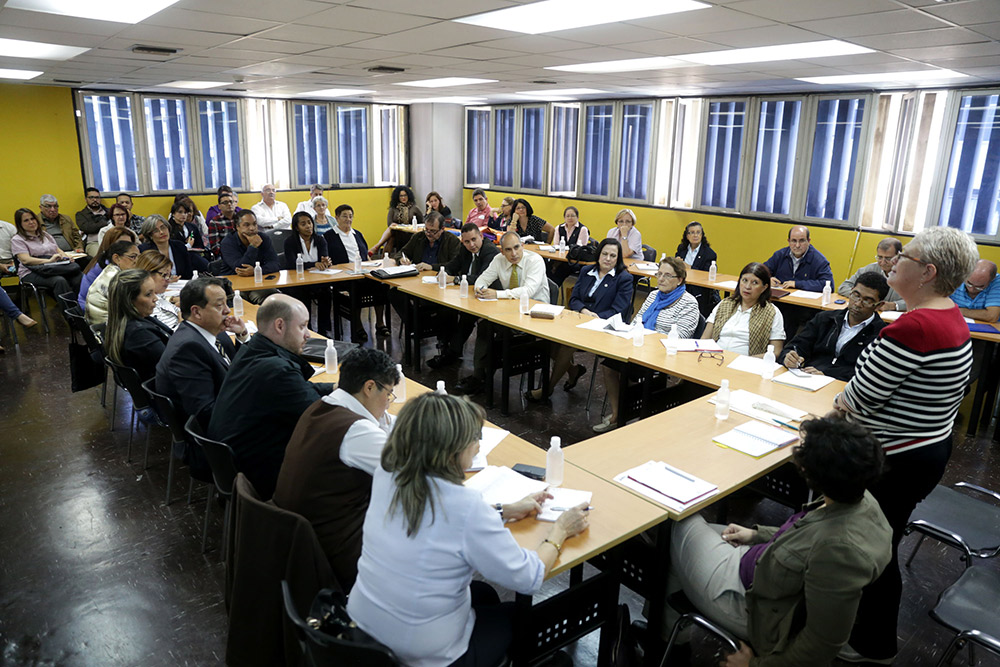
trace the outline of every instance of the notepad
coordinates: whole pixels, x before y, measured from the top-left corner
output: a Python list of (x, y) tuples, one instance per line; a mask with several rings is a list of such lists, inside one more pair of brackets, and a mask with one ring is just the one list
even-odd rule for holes
[[(723, 348), (715, 341), (711, 339), (700, 339), (682, 338), (677, 341), (678, 345), (677, 350), (680, 352), (724, 352)], [(668, 339), (665, 338), (660, 341), (667, 348)]]
[[(731, 392), (730, 399), (730, 407), (732, 411), (769, 423), (775, 423), (775, 418), (785, 421), (798, 421), (806, 417), (809, 413), (786, 404), (740, 389)], [(715, 395), (708, 402), (715, 404)]]
[(681, 511), (691, 504), (701, 501), (719, 491), (717, 486), (671, 466), (661, 461), (648, 461), (648, 462), (624, 472), (615, 477), (615, 481), (677, 511)]
[(651, 262), (637, 262), (632, 267), (636, 269), (642, 271), (652, 271), (654, 272), (658, 270), (658, 264)]
[(798, 441), (798, 436), (785, 430), (756, 421), (750, 421), (714, 438), (714, 442), (719, 445), (742, 452), (755, 458), (759, 458), (775, 450)]
[(484, 426), (482, 430), (482, 436), (479, 442), (479, 451), (474, 458), (471, 465), (465, 472), (473, 472), (481, 470), (488, 466), (487, 458), (489, 454), (510, 432), (506, 430), (492, 427)]
[(808, 374), (803, 376), (794, 374), (790, 372), (786, 372), (774, 377), (773, 381), (779, 383), (809, 391), (816, 391), (833, 382), (835, 378), (829, 376)]
[(541, 521), (555, 522), (566, 509), (574, 507), (584, 503), (590, 504), (593, 494), (589, 491), (569, 489), (561, 487), (549, 487), (548, 492), (554, 497), (542, 503), (542, 511), (535, 517)]
[(553, 319), (559, 315), (564, 310), (564, 306), (553, 305), (549, 304), (534, 304), (529, 311), (529, 316), (544, 319)]
[(538, 245), (538, 250), (541, 251), (550, 252), (554, 252), (556, 251), (556, 247), (551, 245)]
[(790, 291), (789, 296), (801, 298), (814, 299), (818, 299), (822, 297), (822, 292), (809, 291), (805, 290), (793, 290), (795, 291)]
[(548, 485), (543, 481), (533, 480), (512, 470), (505, 466), (495, 466), (489, 465), (465, 482), (465, 486), (479, 491), (482, 495), (484, 501), (491, 505), (513, 503), (523, 499), (527, 496), (545, 490)]
[(424, 284), (438, 284), (438, 278), (435, 274), (435, 276), (423, 276), (420, 281)]
[(335, 275), (342, 272), (342, 269), (314, 269), (316, 268), (308, 270), (309, 273), (325, 275)]

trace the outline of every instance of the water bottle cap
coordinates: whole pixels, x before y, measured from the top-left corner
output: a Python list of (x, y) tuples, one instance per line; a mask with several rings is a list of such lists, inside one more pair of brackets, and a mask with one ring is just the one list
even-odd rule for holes
[(240, 296), (240, 290), (234, 290), (234, 297)]
[(550, 439), (550, 447), (558, 449), (561, 445), (561, 438), (558, 436), (552, 436)]
[(445, 388), (445, 381), (443, 380), (437, 380), (436, 384), (436, 388), (439, 390), (444, 390)]
[(329, 349), (335, 349), (334, 339), (327, 339), (327, 346), (325, 346)]
[(402, 365), (400, 364), (396, 364), (396, 368), (401, 374), (402, 372)]
[(721, 382), (721, 388), (728, 389), (729, 387), (729, 380), (724, 378)]
[(255, 266), (258, 267), (260, 266), (260, 262), (258, 260), (256, 263), (255, 261)]
[(767, 351), (771, 353), (775, 352), (774, 351), (774, 345), (768, 345), (767, 347)]

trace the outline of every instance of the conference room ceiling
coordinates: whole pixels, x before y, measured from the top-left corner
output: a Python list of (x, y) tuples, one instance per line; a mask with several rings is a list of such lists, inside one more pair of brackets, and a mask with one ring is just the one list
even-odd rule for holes
[[(0, 38), (45, 42), (90, 49), (66, 61), (0, 56), (0, 68), (43, 71), (29, 83), (99, 89), (170, 93), (191, 92), (163, 86), (175, 81), (204, 81), (222, 84), (197, 94), (291, 97), (317, 97), (313, 91), (348, 88), (374, 92), (341, 99), (403, 103), (444, 98), (473, 98), (467, 103), (502, 103), (534, 99), (519, 93), (536, 92), (545, 99), (561, 97), (547, 92), (590, 88), (594, 93), (564, 95), (574, 99), (624, 97), (799, 92), (920, 86), (872, 82), (826, 86), (796, 80), (802, 77), (950, 70), (967, 76), (922, 82), (926, 85), (965, 86), (1000, 82), (1000, 0), (707, 0), (708, 7), (692, 11), (533, 35), (455, 22), (455, 18), (530, 3), (498, 0), (181, 0), (134, 25), (11, 8), (12, 0), (0, 3)], [(836, 39), (872, 52), (810, 59), (810, 47), (800, 48), (798, 59), (719, 65), (685, 63), (665, 69), (608, 73), (582, 73), (545, 68), (603, 61), (672, 56)], [(438, 88), (413, 87), (399, 84), (441, 77), (493, 78), (496, 82)], [(133, 53), (134, 45), (177, 48), (177, 54), (162, 56)], [(379, 66), (403, 68), (399, 73), (371, 73), (367, 69)]]

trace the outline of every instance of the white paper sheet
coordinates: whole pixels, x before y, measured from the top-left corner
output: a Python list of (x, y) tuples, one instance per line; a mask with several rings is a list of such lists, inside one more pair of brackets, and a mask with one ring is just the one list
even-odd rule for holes
[(891, 322), (896, 320), (903, 315), (906, 311), (885, 311), (880, 314), (883, 320), (889, 321)]
[(340, 269), (324, 269), (322, 270), (313, 268), (315, 269), (309, 269), (309, 273), (319, 274), (324, 275), (335, 275), (340, 273), (344, 270)]
[(437, 276), (423, 276), (420, 281), (424, 284), (437, 284), (438, 280)]
[(560, 487), (549, 487), (548, 492), (554, 496), (542, 503), (542, 511), (535, 517), (541, 521), (555, 522), (565, 510), (584, 503), (590, 504), (593, 494), (589, 491), (569, 489)]
[(802, 298), (813, 299), (818, 299), (822, 297), (822, 293), (818, 292), (803, 290), (794, 290), (790, 292), (789, 296)]
[(531, 494), (547, 489), (547, 484), (543, 481), (533, 480), (512, 470), (505, 466), (488, 466), (464, 482), (467, 487), (480, 491), (485, 502), (491, 505), (498, 503), (505, 504), (516, 502)]
[(808, 391), (816, 391), (833, 382), (835, 378), (823, 375), (808, 375), (804, 377), (798, 376), (790, 372), (786, 372), (776, 376), (772, 381)]
[[(730, 405), (731, 410), (771, 424), (777, 423), (778, 420), (785, 421), (798, 421), (806, 417), (809, 413), (789, 405), (756, 394), (745, 390), (736, 390), (731, 392)], [(715, 395), (708, 402), (715, 404)], [(759, 409), (766, 406), (767, 410)]]
[(715, 288), (728, 291), (735, 291), (737, 287), (737, 281), (725, 281), (721, 282), (716, 282), (711, 285)]
[[(745, 355), (740, 355), (730, 363), (727, 367), (736, 370), (747, 372), (760, 376), (766, 367), (765, 363), (763, 359)], [(777, 363), (773, 363), (773, 367), (776, 372), (782, 367)]]
[(480, 440), (480, 448), (467, 472), (478, 471), (484, 469), (488, 464), (487, 458), (489, 454), (509, 433), (509, 431), (492, 427), (484, 426), (482, 430), (482, 437)]
[[(678, 340), (678, 352), (723, 352), (723, 348), (715, 341), (711, 339), (700, 339), (682, 338)], [(665, 338), (660, 340), (666, 348), (668, 340)]]
[(538, 250), (548, 252), (554, 252), (556, 251), (556, 247), (551, 245), (538, 245)]
[(380, 267), (384, 261), (380, 260), (371, 260), (369, 261), (365, 261), (361, 262), (363, 267)]
[(636, 269), (642, 271), (648, 271), (655, 272), (658, 270), (658, 266), (656, 263), (648, 262), (637, 262), (632, 266)]

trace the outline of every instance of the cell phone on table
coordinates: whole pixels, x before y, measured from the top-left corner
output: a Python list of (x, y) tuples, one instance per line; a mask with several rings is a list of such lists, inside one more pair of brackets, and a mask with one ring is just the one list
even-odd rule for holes
[(266, 280), (276, 280), (278, 276), (276, 275), (270, 275), (263, 278)]
[(545, 467), (527, 465), (529, 464), (518, 463), (513, 466), (514, 471), (532, 479), (543, 481), (545, 480)]

